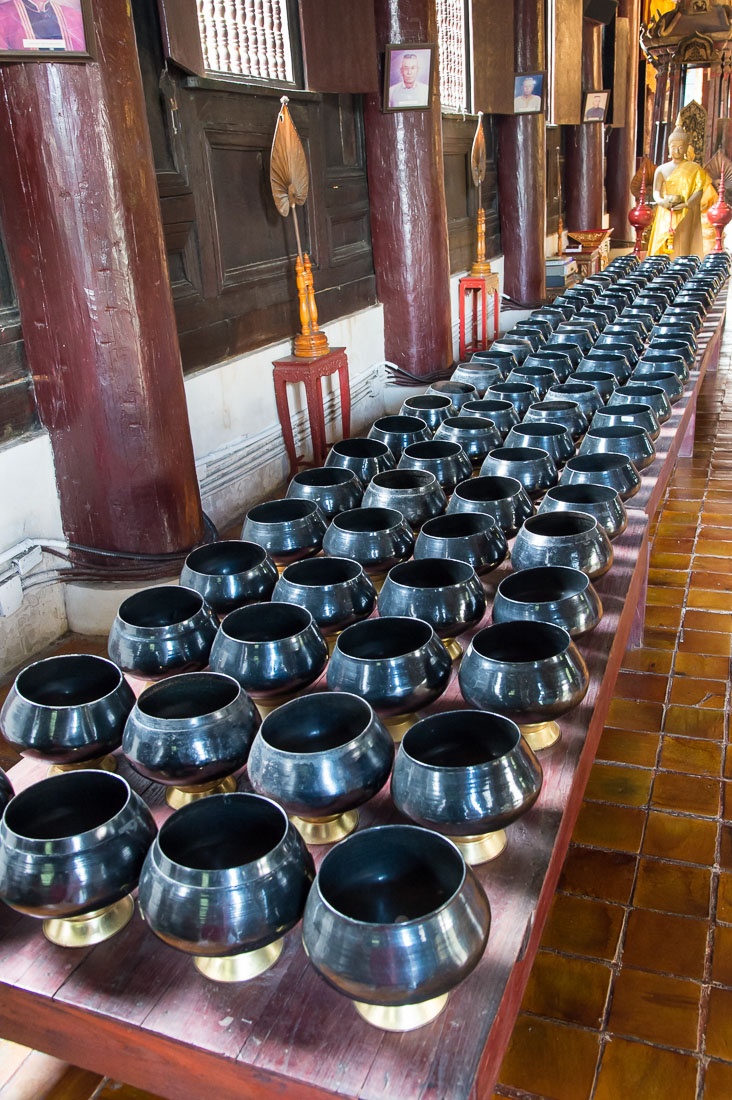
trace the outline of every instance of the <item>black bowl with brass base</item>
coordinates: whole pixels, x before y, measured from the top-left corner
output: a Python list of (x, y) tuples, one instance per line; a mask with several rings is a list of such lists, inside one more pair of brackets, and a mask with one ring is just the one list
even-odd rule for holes
[(108, 655), (124, 671), (146, 680), (153, 680), (166, 676), (200, 669), (206, 666), (218, 624), (216, 616), (199, 592), (179, 585), (156, 585), (140, 590), (122, 601), (109, 634)]
[(270, 599), (278, 574), (277, 569), (264, 548), (258, 544), (239, 540), (223, 540), (218, 542), (201, 546), (191, 552), (186, 559), (180, 578), (181, 585), (196, 590), (218, 616), (222, 616), (235, 609), (248, 603)]
[(291, 698), (315, 681), (325, 667), (328, 657), (328, 647), (310, 611), (304, 607), (279, 601), (251, 605), (233, 612), (223, 620), (211, 651), (210, 669), (232, 676), (255, 701), (262, 715)]
[(314, 874), (314, 863), (302, 839), (279, 805), (256, 794), (236, 793), (218, 795), (182, 808), (165, 822), (145, 861), (140, 878), (139, 904), (147, 924), (163, 942), (193, 957), (195, 967), (205, 978), (220, 982), (246, 982), (269, 969), (279, 959), (285, 934), (300, 920)]
[(462, 660), (459, 672), (459, 685), (464, 698), (471, 706), (504, 715), (517, 723), (533, 751), (548, 748), (560, 739), (560, 729), (556, 719), (579, 704), (585, 696), (590, 681), (587, 668), (568, 632), (559, 626), (537, 621), (513, 621), (495, 624), (480, 631), (473, 638)]
[(316, 501), (289, 497), (257, 504), (246, 513), (240, 538), (256, 543), (265, 549), (280, 571), (291, 562), (315, 555), (320, 551), (327, 524), (325, 516)]
[(478, 864), (497, 858), (507, 845), (506, 828), (529, 810), (538, 797), (543, 779), (542, 770), (515, 722), (502, 716), (479, 710), (464, 709), (427, 716), (416, 723), (405, 735), (398, 752), (391, 784), (392, 798), (398, 809), (416, 823), (449, 836), (457, 844), (467, 863)]
[(378, 599), (379, 615), (420, 619), (429, 623), (442, 640), (453, 660), (460, 660), (462, 649), (457, 636), (480, 623), (486, 609), (486, 598), (481, 582), (471, 565), (463, 561), (436, 557), (418, 559), (395, 566), (390, 570)]
[(323, 543), (323, 551), (325, 556), (348, 558), (359, 562), (378, 590), (389, 568), (398, 562), (410, 557), (414, 548), (415, 538), (413, 530), (400, 511), (393, 508), (365, 508), (361, 507), (336, 516), (327, 530)]
[(0, 712), (0, 726), (6, 739), (22, 754), (47, 760), (52, 766), (50, 774), (74, 768), (116, 770), (116, 759), (110, 755), (121, 743), (125, 723), (134, 703), (134, 694), (117, 666), (107, 658), (86, 654), (67, 654), (43, 659), (28, 666), (18, 674)]
[(376, 605), (376, 589), (359, 562), (347, 558), (323, 556), (292, 564), (285, 569), (274, 590), (272, 600), (304, 606), (311, 614), (332, 650), (337, 634), (346, 627), (369, 616)]
[(253, 745), (248, 764), (248, 774), (255, 791), (273, 799), (283, 807), (308, 844), (334, 844), (355, 830), (359, 821), (358, 807), (374, 796), (386, 783), (393, 763), (394, 745), (391, 737), (366, 700), (347, 693), (327, 692), (305, 695), (284, 705), (265, 719)]
[(122, 744), (123, 751), (133, 768), (142, 775), (166, 786), (166, 802), (176, 808), (203, 797), (237, 789), (234, 773), (244, 766), (260, 721), (258, 712), (251, 700), (235, 679), (221, 673), (208, 671), (169, 678), (148, 688), (140, 694), (127, 721)]
[(47, 778), (25, 789), (8, 804), (0, 825), (0, 898), (14, 910), (44, 920), (44, 933), (51, 942), (64, 947), (87, 947), (109, 938), (126, 925), (135, 910), (129, 893), (136, 887), (144, 858), (157, 832), (150, 810), (122, 777), (107, 772), (78, 770)]
[(452, 658), (429, 623), (418, 619), (379, 616), (348, 627), (339, 635), (327, 671), (328, 689), (356, 694), (367, 700), (388, 728), (396, 742), (416, 720), (415, 711), (431, 704), (444, 692), (450, 678)]
[(349, 510), (360, 505), (364, 489), (360, 480), (353, 471), (332, 466), (307, 469), (299, 472), (292, 479), (288, 487), (286, 498), (312, 500), (319, 506), (327, 522), (338, 512)]
[(333, 445), (326, 458), (325, 464), (326, 468), (337, 467), (351, 471), (357, 476), (364, 487), (376, 473), (395, 468), (396, 460), (386, 444), (378, 440), (364, 437), (352, 437), (337, 442)]
[(402, 405), (399, 415), (416, 417), (424, 421), (433, 433), (445, 419), (453, 415), (454, 407), (450, 397), (427, 393), (406, 399)]
[(476, 966), (485, 950), (490, 926), (490, 907), (482, 887), (455, 845), (440, 834), (409, 825), (389, 825), (357, 832), (326, 854), (307, 902), (303, 923), (303, 943), (311, 963), (328, 984), (352, 1000), (358, 1013), (373, 1026), (391, 1031), (409, 1031), (431, 1022), (445, 1007), (449, 994)]
[(504, 534), (494, 517), (484, 512), (457, 512), (433, 519), (424, 524), (417, 539), (414, 552), (415, 560), (430, 558), (446, 558), (468, 563), (478, 575), (487, 574), (499, 566), (508, 557), (508, 545)]

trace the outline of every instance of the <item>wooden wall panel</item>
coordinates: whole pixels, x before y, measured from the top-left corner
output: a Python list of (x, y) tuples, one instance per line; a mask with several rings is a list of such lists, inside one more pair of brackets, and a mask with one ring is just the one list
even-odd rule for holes
[(548, 121), (558, 125), (572, 125), (581, 123), (582, 111), (582, 44), (583, 0), (548, 0), (548, 24), (549, 46), (548, 51), (550, 67), (549, 80)]
[[(470, 168), (470, 157), (476, 122), (475, 118), (463, 120), (455, 116), (443, 116), (443, 138), (445, 185), (451, 274), (468, 270), (475, 258), (476, 244), (477, 191), (473, 183)], [(486, 256), (490, 258), (500, 253), (501, 249), (498, 209), (495, 122), (489, 118), (484, 118), (483, 123), (486, 140), (487, 162), (486, 178), (483, 185), (483, 204), (486, 211)]]
[[(194, 371), (235, 355), (293, 336), (299, 328), (294, 268), (296, 245), (292, 218), (283, 219), (274, 208), (269, 182), (269, 156), (281, 91), (218, 79), (185, 77), (166, 70), (156, 10), (145, 0), (133, 0), (136, 29), (184, 371)], [(304, 243), (311, 253), (319, 316), (323, 324), (376, 302), (360, 95), (320, 95), (294, 89), (289, 93), (291, 113), (308, 155), (312, 179), (307, 206), (297, 209)]]
[(299, 0), (301, 33), (306, 86), (311, 90), (332, 93), (377, 92), (379, 87), (376, 57), (376, 40), (374, 7), (370, 0)]
[(166, 56), (186, 71), (203, 76), (204, 64), (197, 12), (196, 0), (158, 0), (162, 37)]
[(628, 18), (616, 17), (615, 21), (613, 78), (611, 104), (611, 123), (614, 128), (624, 128), (626, 123), (628, 85), (629, 81), (630, 45), (630, 22)]
[(488, 114), (513, 114), (514, 54), (514, 0), (473, 0), (472, 7), (474, 64), (473, 79), (473, 109)]

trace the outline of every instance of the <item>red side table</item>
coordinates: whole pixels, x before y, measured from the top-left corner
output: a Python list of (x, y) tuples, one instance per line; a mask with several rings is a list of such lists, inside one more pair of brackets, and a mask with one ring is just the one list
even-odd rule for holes
[(291, 356), (273, 362), (276, 404), (290, 466), (290, 477), (297, 473), (298, 465), (287, 394), (287, 383), (303, 383), (305, 388), (315, 466), (322, 466), (326, 456), (326, 440), (324, 410), (321, 379), (338, 371), (339, 379), (343, 438), (350, 437), (350, 390), (347, 358), (344, 347), (331, 349), (327, 354), (313, 358), (303, 358)]
[[(467, 359), (473, 352), (488, 349), (487, 315), (487, 301), (489, 292), (493, 294), (493, 320), (494, 336), (498, 335), (499, 313), (498, 275), (488, 275), (486, 276), (470, 276), (461, 278), (459, 282), (459, 357), (461, 361)], [(465, 302), (469, 295), (472, 299), (472, 330), (470, 344), (467, 339), (466, 330)]]

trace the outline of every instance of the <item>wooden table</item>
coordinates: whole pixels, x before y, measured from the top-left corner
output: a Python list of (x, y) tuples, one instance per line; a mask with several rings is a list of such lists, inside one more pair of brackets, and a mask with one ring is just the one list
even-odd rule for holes
[[(477, 869), (492, 906), (493, 922), (487, 952), (474, 972), (451, 996), (445, 1011), (428, 1027), (402, 1035), (380, 1032), (361, 1020), (350, 1003), (326, 985), (307, 962), (297, 928), (288, 934), (282, 957), (272, 970), (242, 985), (213, 984), (197, 973), (189, 959), (157, 941), (137, 914), (123, 932), (106, 943), (78, 951), (60, 949), (44, 940), (38, 922), (0, 906), (0, 1035), (33, 1046), (88, 1069), (177, 1100), (259, 1100), (276, 1097), (311, 1100), (339, 1097), (369, 1100), (489, 1100), (515, 1020), (578, 813), (625, 649), (638, 620), (646, 573), (649, 495), (643, 508), (630, 508), (628, 530), (614, 542), (614, 566), (596, 585), (605, 609), (601, 624), (578, 644), (592, 677), (585, 701), (561, 721), (562, 740), (540, 755), (545, 777), (540, 798), (528, 814), (509, 829), (508, 847), (497, 860)], [(361, 811), (361, 827), (400, 820), (385, 790)], [(147, 799), (160, 823), (168, 813), (160, 788), (134, 775), (123, 760), (119, 769)], [(42, 777), (45, 766), (25, 759), (10, 772), (17, 791)], [(463, 706), (455, 675), (434, 711)], [(666, 471), (665, 463), (643, 473), (644, 488)], [(490, 590), (509, 569), (506, 564), (490, 578)]]

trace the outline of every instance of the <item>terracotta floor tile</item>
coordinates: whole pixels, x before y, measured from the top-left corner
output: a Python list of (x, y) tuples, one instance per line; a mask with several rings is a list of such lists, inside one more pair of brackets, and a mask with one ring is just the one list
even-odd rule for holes
[(722, 802), (721, 813), (723, 818), (727, 820), (732, 820), (732, 781), (727, 780), (722, 783)]
[(652, 811), (648, 816), (647, 824), (642, 846), (642, 854), (656, 856), (663, 859), (674, 860), (703, 865), (712, 865), (715, 859), (717, 832), (717, 825), (715, 821), (678, 816), (668, 813)]
[(650, 559), (650, 566), (655, 569), (684, 570), (688, 570), (690, 565), (691, 559), (690, 554), (675, 553), (654, 549), (651, 554)]
[(622, 965), (639, 969), (667, 973), (676, 976), (701, 981), (704, 974), (708, 927), (706, 921), (646, 910), (632, 909), (629, 915), (622, 953)]
[(732, 559), (725, 556), (721, 557), (714, 555), (708, 555), (698, 552), (693, 555), (694, 559), (693, 569), (708, 573), (715, 576), (725, 575), (732, 576)]
[(705, 1077), (703, 1100), (729, 1100), (732, 1095), (732, 1066), (724, 1063), (711, 1061), (707, 1067)]
[(627, 806), (645, 806), (649, 800), (652, 774), (650, 770), (613, 764), (595, 763), (590, 774), (585, 793), (586, 800), (607, 802)]
[(709, 817), (716, 817), (719, 812), (720, 796), (720, 781), (713, 779), (667, 772), (658, 772), (655, 778), (651, 795), (651, 804), (654, 809), (663, 809)]
[(647, 702), (663, 703), (665, 699), (668, 679), (664, 676), (636, 673), (621, 669), (618, 675), (615, 686), (614, 697), (632, 700), (641, 700)]
[[(599, 1052), (599, 1034), (536, 1017), (520, 1014), (514, 1028), (509, 1046), (500, 1069), (499, 1080), (503, 1084), (554, 1100), (587, 1100), (592, 1089)], [(617, 1094), (612, 1100), (620, 1100)]]
[(641, 702), (615, 698), (611, 703), (606, 720), (607, 724), (616, 728), (654, 733), (660, 731), (663, 715), (663, 708), (661, 704)]
[(692, 532), (692, 536), (688, 538), (680, 538), (674, 537), (670, 538), (661, 536), (654, 540), (652, 555), (654, 558), (658, 554), (691, 555), (694, 549), (694, 538)]
[(664, 733), (680, 736), (713, 740), (723, 740), (725, 731), (725, 716), (723, 711), (717, 711), (700, 707), (670, 705), (666, 710), (663, 729)]
[[(697, 530), (696, 516), (692, 521), (684, 523), (662, 518), (656, 529), (657, 538), (659, 537), (665, 540), (672, 539), (684, 540), (684, 547), (678, 547), (681, 552), (685, 549), (687, 540), (692, 544), (687, 549), (692, 549)], [(678, 520), (678, 512), (676, 516)]]
[(677, 653), (674, 663), (674, 674), (722, 680), (726, 681), (728, 677), (730, 664), (728, 658), (697, 654)]
[(717, 541), (728, 542), (729, 544), (728, 552), (732, 555), (732, 524), (727, 524), (719, 525), (702, 520), (702, 523), (699, 529), (699, 538)]
[(687, 572), (683, 570), (676, 570), (656, 568), (649, 568), (648, 580), (650, 585), (685, 589), (687, 582)]
[(620, 906), (565, 894), (556, 894), (543, 933), (542, 946), (549, 949), (553, 948), (567, 953), (607, 960), (614, 958), (622, 927), (624, 911)]
[(703, 511), (703, 515), (710, 513), (717, 517), (728, 517), (732, 519), (732, 502), (720, 502), (718, 501), (711, 504), (705, 504)]
[(698, 537), (696, 544), (696, 552), (701, 555), (705, 555), (716, 558), (719, 557), (723, 558), (728, 556), (732, 551), (732, 543), (718, 539)]
[(723, 921), (732, 924), (732, 874), (726, 873), (720, 873), (718, 883), (718, 890), (716, 916), (718, 921)]
[(647, 605), (645, 615), (645, 623), (646, 629), (650, 628), (655, 629), (659, 628), (670, 630), (678, 630), (681, 622), (682, 608), (679, 606), (674, 607), (653, 605)]
[(720, 527), (732, 528), (732, 508), (728, 505), (721, 505), (717, 503), (702, 507), (701, 517), (702, 524)]
[(732, 746), (727, 745), (725, 752), (725, 758), (723, 774), (724, 778), (732, 779)]
[(670, 512), (685, 513), (692, 515), (696, 514), (696, 510), (694, 507), (677, 500), (669, 499), (663, 503), (663, 513), (664, 515)]
[(650, 648), (663, 649), (673, 651), (677, 645), (677, 629), (666, 629), (649, 626), (644, 629), (643, 640), (643, 645)]
[(611, 1009), (607, 1027), (610, 1032), (693, 1051), (697, 1049), (697, 1040), (700, 994), (700, 986), (690, 981), (636, 970), (624, 966), (617, 975), (614, 985)]
[(633, 900), (633, 906), (706, 919), (709, 915), (711, 874), (707, 869), (691, 867), (684, 868), (682, 872), (676, 864), (641, 858)]
[(581, 807), (572, 838), (574, 843), (624, 852), (638, 852), (640, 847), (645, 817), (644, 811), (638, 809), (601, 803), (585, 802)]
[(690, 587), (687, 594), (687, 606), (694, 609), (717, 610), (728, 612), (732, 611), (732, 592), (713, 590), (707, 590), (702, 588)]
[(612, 973), (609, 967), (601, 963), (540, 950), (536, 955), (522, 1003), (522, 1011), (588, 1027), (597, 1028), (601, 1025)]
[(627, 650), (623, 658), (622, 667), (629, 670), (667, 675), (670, 673), (674, 655), (665, 651), (641, 647)]
[(696, 1100), (697, 1060), (692, 1056), (665, 1050), (642, 1043), (617, 1038), (608, 1043), (604, 1051), (593, 1100)]
[(727, 1061), (732, 1061), (732, 990), (711, 987), (709, 1003), (709, 1012), (706, 1030), (706, 1054)]
[(700, 707), (723, 711), (725, 706), (726, 694), (726, 684), (722, 681), (699, 679), (688, 677), (674, 677), (672, 681), (669, 699), (672, 704)]
[(722, 752), (722, 746), (718, 743), (696, 739), (666, 737), (662, 739), (660, 758), (660, 767), (665, 770), (693, 775), (714, 776), (719, 774)]
[(655, 764), (660, 738), (659, 734), (638, 733), (621, 730), (606, 728), (601, 735), (596, 758), (600, 760), (651, 767)]
[(684, 615), (684, 629), (701, 630), (724, 633), (732, 632), (732, 615), (726, 612), (691, 609), (687, 609)]
[(712, 982), (732, 987), (732, 926), (718, 925), (715, 929), (714, 934), (712, 962)]
[(716, 655), (729, 657), (731, 640), (729, 635), (707, 631), (691, 630), (684, 628), (678, 644), (678, 652), (706, 655)]
[[(561, 872), (558, 889), (573, 894), (623, 904), (627, 904), (631, 894), (637, 859), (634, 855), (613, 851), (602, 851), (577, 845), (571, 844)], [(732, 912), (732, 888), (730, 894), (730, 908)]]
[[(726, 592), (730, 592), (731, 582), (729, 574), (707, 568), (703, 568), (699, 562), (695, 561), (694, 567), (691, 572), (690, 579), (690, 587), (711, 590), (720, 590)], [(724, 559), (714, 559), (717, 564)]]
[(721, 869), (727, 871), (732, 871), (732, 824), (725, 823), (720, 826), (720, 847), (719, 864)]

